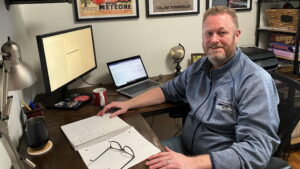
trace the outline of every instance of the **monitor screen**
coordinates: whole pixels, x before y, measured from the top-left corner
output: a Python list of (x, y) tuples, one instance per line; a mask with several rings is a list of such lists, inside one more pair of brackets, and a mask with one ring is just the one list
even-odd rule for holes
[(41, 66), (42, 68), (46, 92), (49, 93), (53, 92), (61, 88), (66, 86), (79, 78), (93, 70), (97, 67), (93, 36), (92, 30), (92, 26), (88, 25), (88, 26), (79, 27), (71, 29), (37, 36), (37, 41), (40, 57)]

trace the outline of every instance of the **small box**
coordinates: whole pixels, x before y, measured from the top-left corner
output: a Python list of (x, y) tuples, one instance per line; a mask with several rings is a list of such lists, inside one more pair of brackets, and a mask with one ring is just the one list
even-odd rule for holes
[(27, 107), (22, 107), (22, 110), (25, 115), (26, 115), (27, 119), (29, 119), (33, 117), (39, 116), (43, 116), (43, 105), (41, 103), (37, 103), (33, 105), (35, 105), (35, 108), (31, 110), (31, 111), (26, 108)]

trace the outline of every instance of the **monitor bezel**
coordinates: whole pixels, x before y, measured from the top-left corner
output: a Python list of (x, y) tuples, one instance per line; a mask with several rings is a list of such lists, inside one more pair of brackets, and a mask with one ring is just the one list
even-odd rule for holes
[[(97, 63), (95, 47), (93, 32), (92, 26), (91, 25), (87, 25), (85, 26), (84, 26), (68, 29), (63, 30), (49, 33), (36, 36), (40, 59), (41, 66), (44, 82), (45, 90), (47, 94), (50, 94), (60, 90), (64, 90), (68, 87), (67, 86), (86, 75), (97, 68)], [(45, 38), (58, 35), (76, 31), (81, 30), (83, 29), (89, 29), (91, 30), (92, 42), (93, 46), (94, 58), (95, 66), (87, 71), (78, 76), (66, 83), (56, 89), (52, 91), (51, 90), (49, 77), (47, 64), (45, 54), (43, 40)]]

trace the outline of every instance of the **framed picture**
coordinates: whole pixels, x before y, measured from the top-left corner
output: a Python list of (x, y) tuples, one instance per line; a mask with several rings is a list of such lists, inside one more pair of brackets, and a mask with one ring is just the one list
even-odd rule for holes
[(199, 14), (199, 0), (146, 0), (146, 13), (147, 17), (160, 16), (180, 15), (193, 14)]
[(252, 0), (206, 0), (206, 9), (208, 9), (212, 7), (213, 6), (217, 6), (222, 5), (230, 7), (236, 10), (236, 11), (251, 10), (252, 8)]
[(193, 63), (197, 61), (199, 59), (203, 57), (205, 57), (205, 53), (191, 53), (191, 63)]
[(139, 17), (138, 4), (138, 0), (73, 0), (74, 4), (75, 15), (76, 21), (86, 21), (99, 20), (118, 19), (137, 18)]

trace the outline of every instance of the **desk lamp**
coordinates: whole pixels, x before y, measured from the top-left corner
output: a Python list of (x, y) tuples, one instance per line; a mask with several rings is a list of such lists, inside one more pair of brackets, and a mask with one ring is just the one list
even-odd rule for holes
[(29, 66), (22, 62), (21, 58), (19, 54), (19, 49), (16, 43), (12, 42), (8, 36), (8, 41), (2, 45), (0, 55), (2, 56), (2, 60), (0, 62), (0, 69), (2, 69), (2, 75), (0, 83), (2, 91), (1, 90), (0, 97), (1, 101), (0, 106), (0, 113), (1, 117), (0, 124), (0, 137), (5, 148), (8, 154), (15, 169), (25, 169), (29, 167), (31, 168), (35, 168), (35, 164), (33, 164), (30, 160), (21, 158), (13, 144), (8, 131), (8, 125), (7, 121), (9, 118), (12, 100), (12, 96), (7, 96), (9, 91), (20, 90), (28, 87), (34, 84), (37, 80), (36, 76)]

